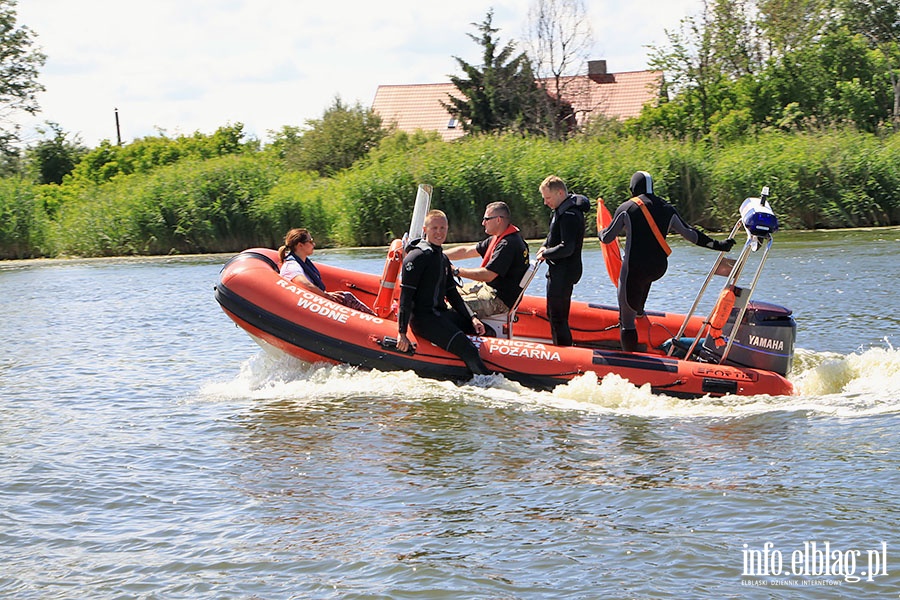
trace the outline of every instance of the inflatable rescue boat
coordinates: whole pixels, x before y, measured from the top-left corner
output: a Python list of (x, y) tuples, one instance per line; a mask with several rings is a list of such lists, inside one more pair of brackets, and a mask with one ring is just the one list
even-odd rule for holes
[[(575, 346), (563, 347), (552, 345), (544, 298), (523, 295), (514, 310), (501, 321), (486, 320), (496, 336), (470, 336), (487, 368), (533, 389), (550, 389), (586, 373), (595, 372), (599, 380), (613, 372), (637, 386), (648, 384), (654, 392), (681, 397), (736, 395), (792, 395), (793, 387), (786, 377), (791, 367), (796, 326), (790, 311), (780, 306), (749, 300), (764, 261), (764, 255), (749, 289), (736, 285), (750, 253), (771, 248), (771, 230), (778, 227), (764, 198), (753, 199), (732, 233), (732, 238), (742, 225), (749, 235), (740, 256), (733, 261), (720, 254), (688, 315), (649, 311), (639, 321), (639, 352), (626, 353), (619, 350), (618, 307), (573, 301), (570, 320)], [(464, 381), (472, 378), (461, 359), (409, 333), (415, 349), (407, 354), (395, 349), (397, 331), (396, 306), (399, 295), (398, 273), (403, 254), (403, 243), (396, 239), (390, 248), (381, 276), (317, 263), (327, 290), (349, 290), (375, 311), (374, 315), (356, 311), (299, 287), (280, 277), (277, 251), (261, 248), (249, 249), (232, 258), (222, 269), (215, 287), (215, 298), (227, 315), (265, 349), (273, 348), (308, 362), (346, 363), (364, 369), (413, 371), (423, 377)], [(724, 271), (729, 275), (709, 317), (693, 315), (712, 277)]]

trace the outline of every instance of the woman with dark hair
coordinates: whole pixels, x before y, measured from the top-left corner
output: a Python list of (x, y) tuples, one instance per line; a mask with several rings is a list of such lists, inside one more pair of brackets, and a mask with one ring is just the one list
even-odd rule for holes
[(315, 243), (310, 233), (304, 228), (296, 228), (290, 230), (285, 237), (284, 245), (279, 248), (279, 256), (282, 262), (280, 270), (280, 275), (289, 281), (306, 289), (311, 292), (353, 309), (369, 314), (374, 314), (372, 310), (364, 304), (349, 291), (343, 291), (327, 292), (318, 269), (309, 257), (314, 253)]

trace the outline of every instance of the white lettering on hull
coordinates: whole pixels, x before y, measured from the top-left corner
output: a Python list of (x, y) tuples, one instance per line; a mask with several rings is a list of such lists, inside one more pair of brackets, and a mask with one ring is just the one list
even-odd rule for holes
[(312, 300), (308, 299), (300, 299), (297, 304), (298, 307), (306, 309), (313, 313), (342, 323), (346, 323), (349, 317), (349, 315), (324, 304), (319, 304)]
[(514, 340), (508, 340), (497, 338), (482, 338), (482, 342), (488, 343), (488, 352), (491, 354), (496, 354), (504, 356), (520, 357), (537, 360), (561, 362), (561, 358), (559, 352), (540, 343)]
[(354, 316), (368, 322), (379, 324), (384, 322), (383, 318), (358, 312), (324, 297), (317, 295), (302, 287), (299, 287), (280, 277), (275, 283), (282, 288), (301, 297), (297, 302), (297, 306), (318, 315), (326, 317), (341, 323), (347, 323), (349, 317)]

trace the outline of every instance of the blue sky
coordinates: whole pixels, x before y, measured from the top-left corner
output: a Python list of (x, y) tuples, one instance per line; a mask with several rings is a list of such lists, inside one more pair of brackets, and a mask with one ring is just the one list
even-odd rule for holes
[[(441, 6), (419, 0), (382, 0), (378, 2), (279, 0), (22, 0), (17, 5), (18, 23), (34, 30), (39, 48), (49, 57), (39, 79), (47, 90), (38, 97), (42, 110), (35, 118), (21, 117), (26, 144), (38, 140), (34, 127), (51, 120), (92, 148), (104, 139), (116, 140), (114, 110), (118, 109), (123, 142), (162, 132), (170, 136), (197, 132), (210, 133), (222, 125), (242, 122), (247, 132), (266, 142), (269, 132), (285, 125), (303, 126), (308, 119), (318, 119), (338, 94), (345, 103), (370, 106), (378, 84), (439, 83), (458, 73), (453, 55), (478, 65), (481, 48), (467, 36), (492, 7), (501, 42), (524, 38), (531, 0), (499, 0), (492, 3), (464, 0)], [(676, 30), (681, 19), (700, 10), (700, 0), (596, 0), (587, 4), (595, 43), (590, 58), (607, 60), (610, 72), (647, 69), (647, 45), (665, 45), (665, 29)]]

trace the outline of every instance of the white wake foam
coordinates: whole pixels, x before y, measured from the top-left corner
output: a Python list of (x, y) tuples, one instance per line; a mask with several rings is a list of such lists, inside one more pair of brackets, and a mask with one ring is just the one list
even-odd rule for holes
[(496, 406), (514, 406), (524, 410), (571, 410), (653, 417), (727, 417), (778, 411), (808, 411), (839, 416), (860, 416), (900, 411), (900, 351), (889, 346), (885, 348), (872, 348), (856, 354), (817, 353), (800, 349), (796, 353), (792, 379), (797, 394), (788, 397), (754, 396), (727, 396), (719, 398), (680, 399), (652, 393), (648, 384), (638, 388), (615, 374), (598, 381), (595, 373), (588, 373), (548, 392), (533, 391), (500, 375), (478, 376), (467, 382), (438, 381), (421, 378), (411, 371), (397, 372), (362, 371), (346, 365), (309, 364), (286, 355), (276, 356), (262, 351), (245, 362), (236, 376), (227, 381), (210, 383), (202, 388), (201, 395), (207, 398), (266, 400), (289, 398), (298, 403), (350, 397), (388, 398), (416, 403), (423, 398), (441, 398), (450, 401), (473, 402)]

